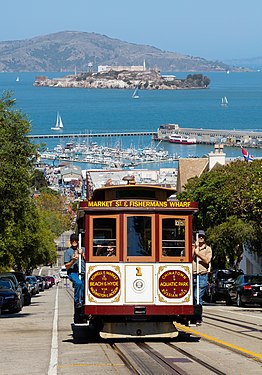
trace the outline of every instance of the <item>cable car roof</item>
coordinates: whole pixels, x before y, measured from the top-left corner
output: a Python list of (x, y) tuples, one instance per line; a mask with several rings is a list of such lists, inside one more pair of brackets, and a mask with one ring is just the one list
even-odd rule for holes
[(155, 185), (143, 184), (126, 184), (124, 185), (115, 185), (105, 186), (97, 189), (93, 191), (92, 201), (102, 201), (124, 199), (137, 199), (154, 200), (165, 201), (172, 195), (176, 193), (176, 189), (159, 186)]

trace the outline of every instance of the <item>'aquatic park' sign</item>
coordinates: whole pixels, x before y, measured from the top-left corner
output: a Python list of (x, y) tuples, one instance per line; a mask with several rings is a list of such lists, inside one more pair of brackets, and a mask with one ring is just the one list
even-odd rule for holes
[(190, 287), (190, 285), (189, 278), (186, 273), (180, 270), (171, 270), (164, 272), (159, 278), (159, 291), (167, 298), (175, 299), (184, 297), (189, 291)]

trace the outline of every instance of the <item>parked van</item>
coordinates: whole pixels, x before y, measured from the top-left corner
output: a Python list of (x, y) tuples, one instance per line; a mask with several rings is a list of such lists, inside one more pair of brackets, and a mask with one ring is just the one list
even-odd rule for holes
[(60, 279), (61, 278), (67, 278), (68, 277), (66, 268), (64, 267), (62, 267), (59, 272)]

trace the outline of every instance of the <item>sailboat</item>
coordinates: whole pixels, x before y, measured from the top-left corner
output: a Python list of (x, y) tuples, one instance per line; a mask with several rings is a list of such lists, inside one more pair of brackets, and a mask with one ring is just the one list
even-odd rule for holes
[(221, 102), (221, 106), (228, 106), (228, 100), (226, 96), (224, 96), (223, 98), (222, 96)]
[(136, 87), (132, 95), (133, 100), (134, 99), (138, 99), (139, 98), (138, 91), (138, 87)]
[(17, 76), (16, 81), (17, 82), (21, 81), (20, 80), (19, 76)]
[(52, 127), (51, 130), (56, 130), (54, 131), (58, 130), (62, 130), (63, 128), (63, 124), (62, 119), (59, 113), (60, 112), (57, 112), (57, 116), (56, 123), (55, 127)]

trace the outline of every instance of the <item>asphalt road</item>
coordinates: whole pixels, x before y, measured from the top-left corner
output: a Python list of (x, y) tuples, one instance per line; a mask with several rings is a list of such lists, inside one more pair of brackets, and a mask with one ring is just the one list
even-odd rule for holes
[[(31, 306), (25, 306), (19, 314), (6, 314), (0, 315), (0, 330), (1, 334), (0, 347), (0, 375), (24, 375), (89, 374), (96, 375), (119, 374), (123, 375), (131, 373), (113, 346), (109, 342), (101, 341), (78, 344), (73, 343), (71, 327), (73, 312), (73, 303), (70, 288), (62, 281), (58, 287), (54, 287), (41, 293), (33, 298)], [(226, 374), (246, 374), (253, 375), (261, 373), (262, 359), (261, 331), (262, 321), (261, 308), (253, 307), (241, 309), (234, 306), (228, 307), (222, 304), (204, 306), (204, 324), (200, 327), (181, 328), (181, 338), (172, 343), (182, 350), (190, 351), (191, 355), (201, 358)], [(154, 340), (147, 343), (155, 350), (160, 352), (179, 364), (185, 373), (197, 375), (211, 374), (215, 372), (207, 369), (202, 369), (191, 360), (181, 360), (181, 355), (174, 354), (173, 348), (158, 340)], [(133, 350), (133, 357), (145, 358), (146, 354), (130, 340), (116, 343), (125, 350)], [(147, 362), (153, 366), (149, 373), (154, 374), (157, 366), (152, 360)], [(161, 374), (168, 373), (164, 368)], [(141, 374), (147, 373), (141, 370)]]

